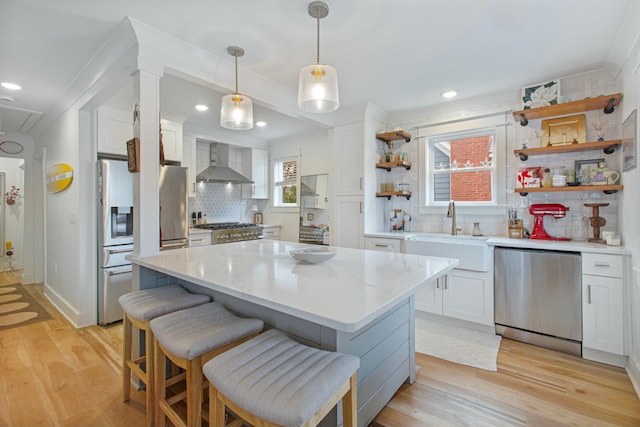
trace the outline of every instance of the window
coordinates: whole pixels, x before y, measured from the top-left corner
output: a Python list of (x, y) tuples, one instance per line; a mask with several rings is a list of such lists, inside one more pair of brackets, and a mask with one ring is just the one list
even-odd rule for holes
[(495, 129), (487, 129), (473, 132), (457, 133), (441, 135), (428, 139), (428, 162), (429, 176), (428, 183), (430, 187), (429, 196), (429, 203), (453, 201), (460, 202), (470, 202), (491, 203), (495, 202), (495, 179), (496, 169), (494, 160), (495, 144)]
[(273, 207), (296, 207), (298, 204), (298, 193), (297, 195), (298, 182), (297, 165), (298, 161), (295, 159), (287, 159), (273, 162), (273, 176), (274, 180), (273, 199)]
[(472, 119), (425, 127), (418, 130), (422, 137), (420, 141), (420, 181), (424, 184), (420, 193), (420, 213), (436, 213), (442, 206), (446, 206), (450, 200), (454, 200), (458, 206), (467, 208), (469, 213), (489, 212), (489, 208), (494, 209), (505, 203), (506, 196), (504, 175), (505, 171), (506, 117), (501, 115)]

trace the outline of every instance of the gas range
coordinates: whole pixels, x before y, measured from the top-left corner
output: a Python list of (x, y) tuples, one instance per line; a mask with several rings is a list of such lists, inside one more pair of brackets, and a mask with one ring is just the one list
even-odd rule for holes
[(262, 235), (262, 227), (259, 225), (247, 223), (224, 222), (226, 223), (220, 223), (198, 224), (193, 226), (196, 228), (212, 230), (212, 244), (216, 244), (259, 239)]

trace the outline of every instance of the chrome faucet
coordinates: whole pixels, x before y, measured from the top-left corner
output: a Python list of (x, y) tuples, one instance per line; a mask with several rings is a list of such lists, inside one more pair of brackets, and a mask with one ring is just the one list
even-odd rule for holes
[(457, 235), (457, 232), (462, 230), (461, 228), (456, 226), (456, 215), (455, 204), (453, 200), (450, 200), (448, 207), (447, 216), (447, 218), (452, 218), (451, 233), (451, 235)]

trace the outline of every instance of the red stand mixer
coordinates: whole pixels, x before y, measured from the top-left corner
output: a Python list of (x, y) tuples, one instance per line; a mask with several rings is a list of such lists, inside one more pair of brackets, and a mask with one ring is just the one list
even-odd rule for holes
[(555, 218), (561, 218), (565, 217), (566, 212), (570, 210), (570, 208), (560, 204), (534, 204), (529, 207), (529, 213), (535, 216), (535, 218), (533, 230), (529, 238), (531, 239), (546, 240), (567, 241), (572, 239), (565, 237), (554, 237), (549, 235), (544, 228), (544, 216), (552, 216)]

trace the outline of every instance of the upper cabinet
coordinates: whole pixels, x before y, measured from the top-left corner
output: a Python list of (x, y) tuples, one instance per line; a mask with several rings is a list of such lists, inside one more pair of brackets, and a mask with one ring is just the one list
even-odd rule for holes
[(364, 127), (360, 124), (353, 124), (334, 128), (333, 133), (332, 167), (333, 181), (335, 184), (335, 195), (339, 196), (344, 195), (363, 195), (364, 163)]
[(196, 197), (196, 178), (197, 174), (196, 159), (196, 140), (195, 136), (185, 135), (183, 137), (183, 147), (182, 166), (188, 167), (188, 197)]
[[(97, 129), (98, 153), (123, 156), (127, 156), (126, 147), (126, 142), (133, 138), (133, 113), (127, 110), (106, 106), (101, 106), (97, 111)], [(182, 124), (163, 119), (162, 118), (161, 123), (165, 160), (176, 162), (181, 162), (183, 157), (182, 138)]]
[(268, 151), (255, 148), (250, 148), (243, 151), (243, 170), (246, 176), (253, 180), (254, 184), (242, 184), (242, 198), (247, 199), (269, 199), (269, 187), (268, 189), (269, 177), (268, 173), (269, 169)]
[(162, 141), (163, 145), (165, 160), (177, 162), (182, 162), (183, 156), (183, 125), (180, 123), (162, 119), (161, 122)]
[(97, 111), (97, 127), (98, 153), (127, 156), (126, 145), (127, 141), (133, 138), (133, 112), (107, 106), (102, 106)]

